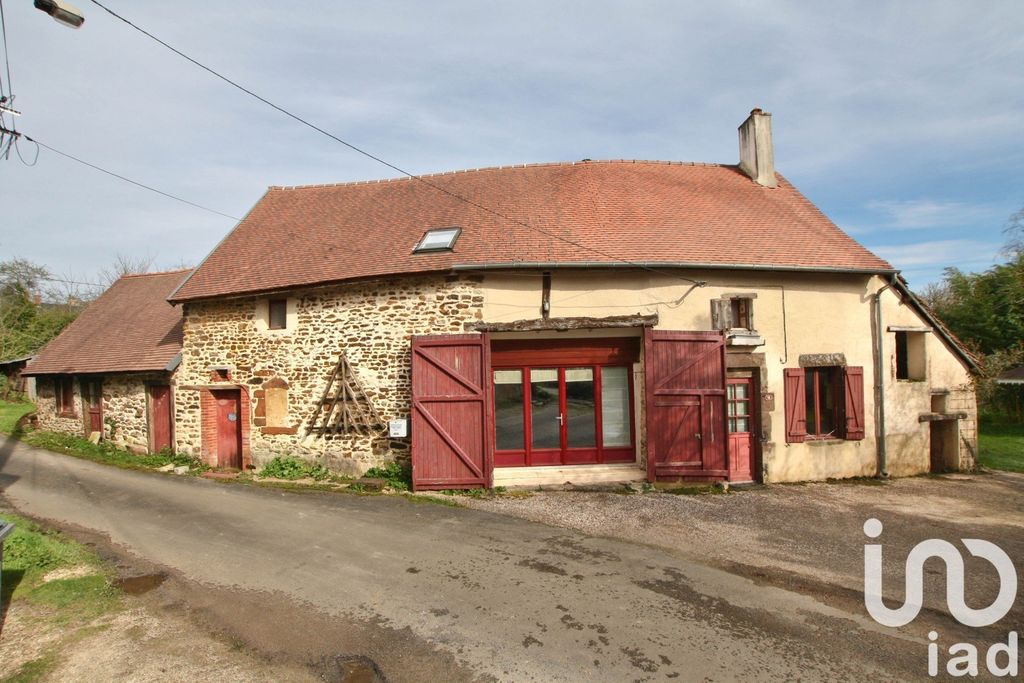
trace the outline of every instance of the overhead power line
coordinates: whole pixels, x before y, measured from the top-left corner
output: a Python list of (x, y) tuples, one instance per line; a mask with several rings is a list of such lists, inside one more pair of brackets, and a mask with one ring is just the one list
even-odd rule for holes
[[(4, 57), (7, 82), (7, 90), (10, 97), (8, 99), (13, 100), (13, 90), (11, 82), (9, 53), (8, 42), (6, 31), (6, 26), (2, 0), (0, 0), (0, 33), (2, 37), (4, 45)], [(2, 83), (0, 83), (0, 97), (3, 97)]]
[(33, 138), (23, 133), (16, 133), (12, 131), (6, 131), (14, 134), (15, 138), (22, 137), (38, 146), (83, 165), (136, 186), (199, 209), (236, 221), (240, 219), (175, 195), (134, 180), (86, 161), (80, 158), (52, 147)]
[(151, 39), (182, 58), (226, 83), (303, 125), (321, 134), (361, 155), (452, 198), (503, 220), (540, 233), (567, 244), (634, 267), (694, 284), (701, 285), (705, 283), (654, 268), (610, 254), (601, 250), (541, 228), (522, 220), (510, 216), (450, 190), (369, 152), (337, 136), (258, 94), (169, 44), (96, 0), (89, 0), (95, 5), (120, 21)]

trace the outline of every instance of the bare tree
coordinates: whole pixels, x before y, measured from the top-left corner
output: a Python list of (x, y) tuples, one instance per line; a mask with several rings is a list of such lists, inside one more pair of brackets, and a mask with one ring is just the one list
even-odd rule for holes
[(98, 275), (103, 284), (108, 287), (121, 277), (125, 275), (148, 273), (151, 269), (154, 257), (151, 253), (144, 256), (135, 256), (117, 253), (113, 264), (100, 270)]
[(1013, 255), (1024, 254), (1024, 206), (1022, 208), (1010, 216), (1003, 234), (1007, 235), (1008, 241), (1003, 250), (1009, 255)]

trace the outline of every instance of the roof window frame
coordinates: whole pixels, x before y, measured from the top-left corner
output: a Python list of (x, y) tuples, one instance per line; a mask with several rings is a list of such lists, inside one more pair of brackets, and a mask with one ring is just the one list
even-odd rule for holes
[[(421, 238), (412, 249), (412, 253), (430, 253), (448, 251), (453, 251), (456, 243), (461, 235), (463, 228), (456, 226), (450, 226), (442, 228), (431, 228), (425, 231)], [(440, 233), (454, 231), (454, 233), (444, 245), (440, 246), (424, 246), (430, 236), (434, 233)]]

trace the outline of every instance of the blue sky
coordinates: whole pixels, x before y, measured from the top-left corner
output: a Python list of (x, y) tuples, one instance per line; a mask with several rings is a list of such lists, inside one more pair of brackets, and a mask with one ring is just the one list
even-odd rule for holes
[[(937, 280), (946, 265), (979, 271), (998, 261), (1006, 218), (1024, 204), (1024, 2), (555, 2), (316, 2), (108, 0), (105, 4), (186, 52), (345, 139), (415, 173), (531, 162), (618, 158), (737, 162), (736, 128), (755, 105), (773, 113), (777, 168), (844, 229), (902, 270), (916, 288)], [(88, 18), (82, 30), (65, 29), (23, 0), (6, 0), (5, 9), (19, 130), (63, 151), (233, 216), (242, 216), (269, 186), (392, 177), (396, 174), (309, 130), (207, 75), (84, 0), (75, 0)], [(156, 269), (199, 262), (233, 225), (232, 221), (162, 198), (43, 151), (33, 168), (13, 158), (0, 164), (0, 259), (19, 256), (47, 265), (55, 273), (89, 281), (118, 254), (152, 256)], [(29, 162), (35, 150), (20, 145)]]

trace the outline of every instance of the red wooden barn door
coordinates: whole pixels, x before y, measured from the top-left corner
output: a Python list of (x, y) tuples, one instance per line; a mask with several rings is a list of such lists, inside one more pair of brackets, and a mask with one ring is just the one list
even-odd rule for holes
[(702, 479), (724, 479), (728, 476), (725, 393), (725, 340), (721, 332), (685, 332), (661, 331), (645, 328), (645, 368), (648, 478), (653, 481), (658, 477), (692, 477)]
[(150, 404), (152, 432), (152, 441), (151, 448), (154, 453), (162, 450), (171, 448), (171, 427), (172, 423), (170, 385), (151, 385), (149, 389), (150, 393)]
[(431, 335), (412, 338), (412, 481), (414, 490), (490, 487), (492, 483), (493, 453), (490, 442), (490, 364), (489, 341), (487, 335)]

